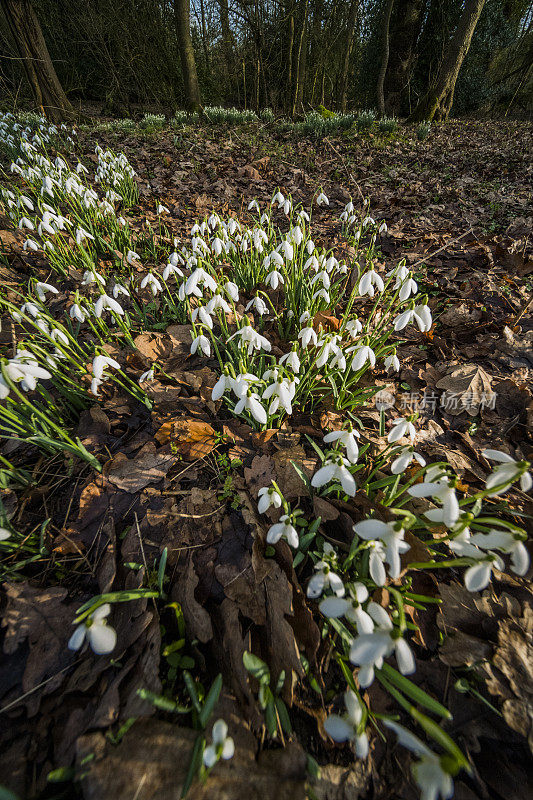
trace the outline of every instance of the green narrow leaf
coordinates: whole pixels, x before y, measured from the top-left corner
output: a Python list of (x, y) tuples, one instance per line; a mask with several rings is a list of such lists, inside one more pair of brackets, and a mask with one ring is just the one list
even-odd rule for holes
[(180, 797), (181, 800), (184, 800), (189, 791), (194, 780), (200, 769), (202, 761), (203, 754), (205, 747), (205, 737), (201, 735), (196, 739), (191, 757), (191, 759)]
[(447, 719), (452, 719), (452, 715), (448, 709), (417, 686), (411, 681), (400, 673), (394, 668), (385, 662), (380, 670), (387, 678), (392, 683), (406, 695), (416, 702), (430, 711)]
[(270, 673), (267, 664), (258, 657), (246, 650), (243, 655), (243, 663), (246, 670), (261, 683), (270, 684)]
[(275, 697), (275, 703), (281, 725), (284, 732), (289, 736), (292, 732), (292, 728), (289, 715), (285, 704), (280, 697)]
[(199, 715), (199, 721), (202, 728), (205, 728), (215, 706), (218, 701), (222, 687), (222, 676), (220, 673), (215, 679), (212, 684), (201, 711)]
[(185, 670), (183, 673), (183, 676), (186, 687), (195, 709), (200, 716), (202, 710), (201, 706), (196, 689), (193, 678), (189, 672)]
[(166, 566), (168, 553), (168, 549), (169, 548), (165, 547), (162, 553), (159, 564), (158, 571), (158, 584), (161, 595), (163, 595), (163, 585), (164, 577)]

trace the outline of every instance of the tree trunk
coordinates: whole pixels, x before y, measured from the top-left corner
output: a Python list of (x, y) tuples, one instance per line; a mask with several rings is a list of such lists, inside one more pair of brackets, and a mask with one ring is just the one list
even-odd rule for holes
[(381, 65), (379, 71), (376, 90), (378, 110), (380, 117), (383, 117), (385, 113), (384, 90), (384, 84), (389, 58), (389, 33), (390, 21), (394, 0), (387, 0), (383, 22), (382, 55)]
[(452, 106), (456, 81), (463, 61), (468, 52), (474, 31), (486, 0), (467, 0), (456, 30), (447, 47), (435, 82), (426, 95), (420, 102), (408, 120), (408, 122), (419, 122), (425, 120), (440, 120), (447, 119)]
[(294, 20), (294, 15), (292, 7), (288, 19), (288, 32), (287, 55), (287, 62), (288, 66), (287, 71), (287, 90), (285, 94), (285, 105), (287, 112), (291, 112), (292, 98), (291, 92), (293, 81), (293, 60), (294, 38), (295, 29)]
[(32, 6), (30, 0), (0, 0), (0, 6), (3, 10), (10, 30), (18, 50), (36, 102), (44, 114), (55, 123), (74, 118), (75, 112), (64, 92), (56, 73), (46, 45), (38, 19)]
[(296, 111), (303, 103), (303, 95), (305, 78), (306, 64), (306, 53), (307, 45), (306, 36), (308, 0), (302, 0), (302, 9), (301, 24), (296, 61), (296, 68), (294, 92), (294, 98), (292, 108), (292, 116), (295, 116)]
[(228, 90), (226, 93), (226, 98), (233, 99), (235, 79), (235, 66), (233, 38), (229, 21), (229, 11), (228, 0), (218, 0), (219, 4), (219, 10), (223, 45), (224, 61), (227, 74)]
[(395, 5), (391, 20), (389, 35), (389, 59), (384, 86), (385, 104), (387, 112), (393, 115), (400, 115), (402, 111), (402, 95), (410, 80), (415, 59), (415, 46), (421, 30), (423, 17), (424, 0), (405, 0)]
[(188, 108), (193, 111), (197, 111), (201, 110), (201, 104), (194, 51), (192, 41), (190, 29), (190, 0), (174, 0), (174, 8), (178, 41), (178, 45), (183, 75), (185, 95), (185, 101)]
[(352, 50), (359, 9), (359, 0), (352, 0), (349, 15), (347, 29), (347, 40), (345, 52), (343, 68), (341, 77), (340, 96), (340, 101), (341, 111), (345, 114), (347, 105), (347, 91), (350, 60)]

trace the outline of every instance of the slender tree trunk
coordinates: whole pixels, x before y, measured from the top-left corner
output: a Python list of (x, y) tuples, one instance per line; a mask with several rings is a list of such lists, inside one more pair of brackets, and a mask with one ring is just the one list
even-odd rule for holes
[(289, 14), (288, 25), (287, 61), (288, 65), (287, 74), (287, 87), (284, 104), (287, 112), (291, 112), (292, 98), (293, 72), (293, 59), (294, 39), (295, 29), (293, 8), (292, 6)]
[(204, 53), (204, 57), (207, 75), (210, 73), (210, 63), (208, 47), (207, 38), (207, 28), (206, 24), (205, 11), (204, 0), (200, 0), (201, 25), (202, 37), (202, 46)]
[(185, 93), (185, 101), (187, 106), (190, 110), (197, 111), (201, 110), (201, 104), (194, 51), (192, 41), (190, 29), (190, 0), (174, 0), (174, 8), (179, 50), (182, 69)]
[(341, 111), (345, 114), (347, 106), (347, 93), (350, 59), (352, 51), (355, 32), (359, 10), (359, 0), (352, 0), (350, 7), (347, 29), (347, 40), (342, 73), (341, 77), (340, 94), (340, 101)]
[(426, 95), (420, 102), (407, 122), (419, 122), (423, 120), (442, 120), (447, 118), (451, 110), (456, 82), (462, 63), (469, 49), (475, 28), (486, 0), (467, 0), (456, 30), (448, 44), (435, 82)]
[(391, 18), (389, 37), (389, 60), (384, 83), (385, 106), (388, 114), (399, 115), (402, 110), (402, 95), (410, 80), (415, 59), (415, 46), (421, 30), (423, 17), (424, 0), (405, 0), (395, 5)]
[(383, 117), (385, 113), (384, 90), (384, 84), (389, 58), (389, 33), (390, 21), (394, 0), (387, 0), (384, 17), (382, 31), (383, 35), (382, 42), (382, 59), (378, 77), (376, 90), (378, 110), (380, 117)]
[(306, 55), (304, 52), (304, 42), (306, 46), (306, 36), (308, 0), (302, 0), (303, 5), (302, 12), (300, 33), (298, 43), (294, 92), (294, 98), (292, 108), (292, 116), (294, 116), (298, 107), (302, 104), (303, 98), (303, 86), (305, 78), (305, 73)]
[(75, 112), (62, 87), (57, 76), (46, 45), (39, 22), (30, 0), (0, 0), (0, 6), (3, 10), (10, 30), (18, 50), (36, 102), (49, 119), (56, 123), (74, 118)]
[(235, 66), (233, 38), (229, 21), (229, 11), (228, 0), (218, 0), (219, 4), (219, 10), (223, 45), (224, 61), (227, 74), (226, 77), (228, 84), (228, 91), (225, 93), (227, 98), (233, 99), (235, 80)]

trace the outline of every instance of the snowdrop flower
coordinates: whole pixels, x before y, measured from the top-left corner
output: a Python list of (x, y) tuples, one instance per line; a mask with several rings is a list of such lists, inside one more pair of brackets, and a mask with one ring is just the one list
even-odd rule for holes
[(391, 369), (397, 372), (400, 370), (400, 362), (395, 351), (385, 358), (384, 363), (385, 368), (388, 373)]
[(249, 311), (253, 307), (261, 317), (270, 313), (268, 307), (265, 302), (260, 296), (255, 296), (257, 297), (252, 298), (246, 306), (244, 311)]
[(356, 493), (356, 484), (354, 478), (347, 468), (351, 465), (349, 461), (345, 461), (340, 455), (332, 459), (327, 459), (324, 464), (314, 475), (311, 481), (311, 485), (315, 488), (319, 488), (335, 480), (339, 481), (345, 494), (353, 497)]
[(502, 451), (491, 449), (487, 449), (481, 452), (488, 459), (493, 460), (501, 463), (493, 469), (486, 481), (486, 489), (489, 491), (495, 489), (489, 496), (497, 496), (504, 493), (509, 489), (513, 482), (520, 478), (520, 487), (523, 492), (528, 492), (531, 488), (533, 484), (533, 480), (528, 471), (530, 463), (526, 461), (516, 461), (510, 456)]
[(299, 225), (292, 227), (288, 234), (290, 238), (296, 247), (299, 247), (303, 240), (303, 233)]
[[(362, 608), (362, 603), (366, 602), (369, 596), (367, 588), (361, 582), (359, 582), (349, 585), (349, 598), (329, 596), (324, 599), (319, 606), (321, 613), (327, 617), (334, 618), (344, 617), (355, 625), (357, 630), (358, 634), (367, 633), (372, 633), (374, 629), (374, 622), (369, 613)], [(375, 604), (371, 601), (368, 606), (371, 610)]]
[(105, 369), (107, 368), (120, 369), (120, 364), (113, 358), (100, 354), (93, 359), (92, 366), (92, 372), (95, 379), (99, 381), (103, 378)]
[(294, 257), (294, 249), (292, 243), (287, 240), (283, 240), (280, 246), (281, 251), (283, 255), (287, 261), (292, 261)]
[(193, 356), (197, 351), (199, 349), (205, 356), (209, 357), (211, 353), (210, 343), (208, 339), (205, 335), (201, 334), (193, 340), (191, 345), (190, 352)]
[(202, 286), (215, 293), (217, 286), (216, 282), (202, 267), (197, 267), (189, 277), (185, 284), (185, 294), (189, 295), (194, 294), (198, 297), (202, 297), (202, 293), (199, 287)]
[(292, 517), (289, 515), (281, 515), (279, 522), (271, 526), (266, 537), (267, 543), (272, 544), (276, 544), (279, 540), (283, 538), (287, 541), (289, 545), (295, 549), (298, 548), (299, 542), (298, 534), (295, 528), (292, 524)]
[(53, 328), (50, 332), (51, 338), (55, 341), (60, 341), (67, 346), (69, 344), (69, 340), (65, 333), (61, 329)]
[(30, 230), (34, 230), (35, 228), (33, 222), (26, 217), (24, 217), (24, 216), (20, 218), (18, 226), (19, 229), (26, 228)]
[(346, 324), (345, 329), (349, 334), (351, 339), (356, 339), (357, 335), (361, 333), (362, 329), (362, 325), (360, 321), (356, 317), (356, 319), (349, 320)]
[(229, 281), (224, 284), (223, 289), (228, 297), (235, 302), (238, 302), (239, 298), (238, 286), (234, 283)]
[(375, 293), (375, 286), (380, 293), (384, 290), (384, 282), (378, 273), (373, 268), (363, 275), (359, 284), (359, 294), (362, 296), (369, 295), (369, 297), (373, 297)]
[(191, 319), (193, 323), (199, 318), (202, 324), (212, 330), (213, 328), (213, 321), (207, 308), (203, 306), (199, 306), (192, 310)]
[(433, 752), (416, 736), (393, 720), (384, 719), (384, 724), (397, 734), (399, 743), (415, 754), (420, 759), (411, 766), (411, 772), (421, 792), (421, 800), (448, 800), (454, 796), (454, 786), (452, 776), (446, 771), (443, 759)]
[(399, 300), (402, 302), (408, 300), (411, 295), (415, 295), (418, 290), (418, 286), (415, 280), (411, 277), (408, 277), (401, 285), (399, 296)]
[[(261, 424), (266, 424), (267, 420), (267, 414), (260, 401), (259, 395), (248, 389), (245, 394), (243, 394), (235, 406), (235, 414), (239, 415), (243, 413), (244, 410), (248, 411), (255, 420)], [(235, 383), (233, 388), (235, 389)]]
[(236, 397), (240, 400), (247, 393), (253, 383), (260, 381), (258, 377), (250, 373), (240, 373), (233, 381), (232, 389)]
[(305, 327), (300, 331), (298, 335), (298, 339), (301, 339), (302, 347), (307, 348), (309, 345), (311, 343), (316, 346), (318, 341), (318, 338), (316, 333), (312, 327)]
[(251, 355), (254, 349), (258, 350), (262, 349), (269, 353), (271, 349), (271, 345), (269, 341), (254, 330), (249, 324), (245, 324), (245, 325), (229, 337), (228, 341), (230, 341), (236, 337), (240, 337), (242, 345), (248, 343), (248, 355)]
[(379, 235), (382, 235), (387, 232), (388, 228), (387, 229), (387, 224), (384, 222), (383, 221), (379, 227), (378, 232)]
[(46, 293), (49, 292), (53, 294), (57, 294), (59, 293), (57, 288), (49, 284), (41, 282), (37, 282), (35, 286), (36, 292), (40, 301), (44, 303), (46, 298)]
[(375, 602), (369, 612), (377, 624), (373, 632), (360, 634), (353, 640), (350, 650), (350, 660), (354, 665), (359, 666), (358, 680), (361, 687), (366, 688), (371, 685), (374, 679), (374, 669), (381, 669), (385, 658), (394, 653), (396, 658), (399, 670), (404, 675), (413, 674), (416, 669), (414, 657), (410, 648), (398, 629), (394, 629), (386, 611)]
[(307, 270), (312, 269), (316, 272), (319, 269), (320, 265), (318, 260), (315, 255), (311, 255), (307, 260), (304, 265), (304, 270)]
[(412, 447), (406, 447), (401, 449), (391, 466), (391, 473), (397, 475), (403, 473), (412, 462), (414, 458), (422, 468), (426, 465), (426, 461), (420, 454), (416, 453)]
[(505, 566), (503, 561), (496, 553), (490, 553), (479, 559), (471, 566), (466, 571), (464, 577), (464, 583), (467, 590), (471, 592), (476, 592), (481, 591), (487, 587), (492, 577), (492, 570), (496, 569), (503, 572)]
[(284, 284), (284, 279), (281, 273), (276, 270), (274, 270), (268, 274), (265, 279), (265, 285), (270, 286), (273, 290), (277, 289), (279, 284)]
[(329, 206), (329, 199), (322, 190), (321, 191), (317, 198), (316, 203), (320, 206), (325, 205)]
[(102, 294), (94, 304), (94, 313), (96, 317), (100, 318), (104, 310), (107, 309), (121, 316), (124, 315), (123, 309), (117, 301), (106, 294)]
[(107, 624), (106, 618), (109, 614), (112, 607), (108, 604), (104, 604), (95, 610), (92, 615), (76, 628), (69, 640), (68, 644), (68, 648), (75, 651), (80, 649), (86, 638), (87, 639), (94, 653), (98, 655), (104, 655), (110, 653), (116, 647), (117, 636), (116, 632), (112, 627)]
[(351, 427), (345, 430), (331, 432), (322, 437), (325, 443), (337, 442), (346, 448), (346, 454), (350, 462), (354, 464), (356, 463), (359, 455), (359, 448), (356, 439), (361, 435)]
[(279, 361), (280, 364), (286, 363), (287, 367), (289, 367), (293, 372), (297, 374), (300, 369), (300, 361), (296, 351), (292, 350), (280, 358)]
[(140, 256), (135, 252), (131, 250), (128, 250), (126, 257), (128, 264), (135, 266), (135, 262), (140, 260)]
[(391, 578), (396, 579), (400, 576), (401, 568), (400, 554), (407, 552), (411, 546), (404, 541), (404, 536), (405, 532), (400, 522), (394, 523), (390, 522), (386, 523), (376, 519), (368, 519), (353, 526), (354, 532), (361, 538), (368, 541), (380, 540), (384, 547), (384, 559), (389, 565), (389, 574)]
[(86, 317), (82, 309), (78, 304), (74, 303), (71, 307), (69, 311), (69, 315), (71, 319), (75, 319), (79, 322), (82, 323), (85, 321)]
[(156, 211), (157, 215), (165, 214), (169, 214), (170, 210), (162, 204), (158, 204)]
[(278, 205), (278, 209), (282, 207), (285, 201), (285, 199), (282, 193), (278, 190), (276, 194), (274, 195), (272, 199), (271, 204), (277, 203)]
[(76, 173), (79, 174), (84, 173), (88, 174), (88, 170), (79, 160), (76, 169)]
[[(329, 588), (339, 599), (345, 595), (345, 589), (341, 578), (331, 568), (331, 564), (325, 560), (320, 560), (314, 565), (315, 573), (310, 580), (307, 589), (307, 598), (315, 599), (321, 596), (323, 592)], [(324, 547), (324, 553), (330, 560), (335, 551), (328, 542)]]
[(368, 361), (373, 368), (376, 362), (376, 356), (371, 347), (367, 344), (359, 347), (354, 350), (354, 356), (351, 365), (352, 371), (357, 371), (363, 367)]
[(11, 537), (11, 531), (3, 527), (0, 527), (0, 541), (4, 541)]
[(432, 319), (431, 312), (428, 306), (424, 304), (419, 304), (401, 313), (396, 319), (394, 323), (394, 328), (397, 332), (404, 329), (408, 324), (414, 320), (421, 332), (426, 332), (430, 330), (432, 325)]
[(262, 395), (262, 399), (266, 400), (271, 399), (269, 410), (269, 414), (274, 414), (278, 409), (280, 405), (289, 415), (292, 414), (292, 399), (291, 390), (288, 382), (281, 377), (280, 377), (267, 387)]
[(146, 382), (150, 382), (154, 380), (154, 369), (152, 366), (150, 369), (142, 373), (138, 380), (139, 385), (140, 385)]
[(80, 226), (77, 230), (75, 238), (78, 245), (81, 245), (84, 240), (87, 239), (94, 240), (94, 236), (81, 227)]
[(216, 383), (212, 391), (211, 399), (215, 401), (219, 400), (223, 395), (227, 391), (233, 389), (234, 379), (225, 371), (220, 377)]
[(24, 195), (20, 195), (19, 198), (19, 205), (25, 206), (25, 208), (31, 212), (35, 211), (34, 210), (34, 205), (32, 201), (27, 197)]
[(525, 575), (529, 568), (530, 561), (529, 554), (524, 544), (522, 535), (513, 533), (509, 530), (504, 530), (490, 529), (488, 533), (476, 533), (470, 537), (471, 542), (478, 547), (487, 550), (498, 550), (506, 554), (511, 554), (511, 566), (514, 572), (521, 576)]
[(229, 313), (232, 309), (222, 295), (217, 292), (209, 301), (206, 306), (206, 309), (209, 314), (213, 314), (217, 310), (221, 310), (225, 313)]
[(320, 340), (317, 345), (321, 349), (315, 363), (316, 367), (319, 369), (326, 364), (331, 353), (336, 353), (339, 349), (337, 344), (338, 336), (332, 336)]
[(345, 693), (344, 698), (346, 713), (342, 716), (332, 714), (328, 716), (324, 722), (324, 728), (330, 737), (337, 742), (353, 741), (355, 745), (355, 752), (357, 757), (365, 759), (368, 755), (368, 737), (364, 731), (360, 731), (360, 727), (363, 719), (364, 708), (356, 694), (349, 688)]
[(442, 468), (438, 467), (430, 467), (425, 474), (424, 482), (410, 487), (407, 491), (412, 497), (429, 497), (442, 503), (442, 508), (429, 512), (425, 512), (427, 516), (434, 521), (441, 521), (449, 528), (453, 528), (460, 516), (460, 507), (455, 492), (455, 488), (449, 485), (449, 477), (442, 473)]
[(282, 497), (274, 486), (270, 486), (261, 488), (258, 493), (259, 500), (258, 503), (258, 509), (259, 513), (264, 514), (271, 505), (275, 508), (280, 508), (282, 504)]
[(257, 200), (255, 199), (248, 204), (248, 211), (256, 210), (259, 214), (260, 212), (260, 207)]
[(25, 251), (29, 250), (38, 251), (39, 247), (38, 243), (34, 241), (35, 240), (29, 238), (24, 242), (23, 246), (23, 250)]
[(330, 302), (330, 297), (328, 292), (323, 288), (321, 288), (321, 289), (314, 293), (312, 297), (312, 300), (321, 299), (323, 299), (328, 306)]
[(168, 263), (165, 267), (162, 274), (163, 280), (166, 282), (171, 274), (175, 274), (179, 276), (179, 277), (183, 277), (183, 272), (178, 266), (171, 263)]
[(223, 243), (221, 239), (217, 237), (215, 237), (212, 243), (211, 247), (212, 251), (216, 256), (220, 256), (223, 250)]
[(102, 285), (105, 285), (105, 281), (104, 277), (95, 271), (88, 270), (84, 272), (81, 283), (82, 286), (86, 286), (98, 282)]
[(116, 299), (121, 295), (126, 295), (124, 296), (130, 297), (130, 292), (123, 285), (119, 283), (115, 283), (112, 290), (113, 298)]
[(229, 760), (233, 757), (235, 750), (234, 742), (232, 738), (227, 735), (228, 731), (228, 727), (224, 720), (220, 719), (214, 723), (212, 730), (212, 744), (205, 748), (203, 754), (203, 763), (207, 769), (211, 769), (217, 762), (221, 758), (225, 760)]
[(321, 281), (324, 289), (330, 289), (330, 279), (327, 271), (323, 270), (318, 272), (311, 281), (311, 285), (312, 285), (319, 280)]
[(393, 420), (393, 427), (386, 438), (390, 444), (398, 441), (408, 435), (412, 443), (416, 437), (416, 430), (412, 422), (408, 419), (402, 418)]
[(158, 292), (162, 291), (162, 286), (160, 282), (152, 272), (149, 272), (142, 280), (140, 285), (141, 289), (145, 289), (148, 285), (153, 296), (156, 296)]

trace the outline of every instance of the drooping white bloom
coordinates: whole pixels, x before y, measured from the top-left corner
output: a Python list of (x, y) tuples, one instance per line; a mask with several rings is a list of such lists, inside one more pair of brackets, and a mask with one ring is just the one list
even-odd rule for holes
[(395, 319), (394, 327), (395, 331), (399, 331), (405, 328), (413, 319), (421, 332), (426, 332), (430, 330), (432, 325), (432, 320), (431, 311), (427, 305), (420, 304), (412, 308), (404, 311)]
[(418, 290), (418, 286), (415, 280), (411, 277), (408, 277), (401, 285), (399, 296), (399, 300), (402, 302), (408, 300), (411, 295), (415, 295)]
[(388, 719), (384, 719), (384, 724), (396, 733), (400, 744), (415, 754), (419, 759), (411, 768), (413, 776), (421, 792), (421, 800), (448, 800), (454, 796), (454, 786), (452, 776), (446, 771), (443, 760), (426, 746), (419, 738), (395, 721)]
[(127, 262), (131, 265), (134, 266), (136, 265), (135, 262), (140, 260), (140, 256), (135, 252), (131, 250), (128, 250), (126, 257)]
[(228, 727), (223, 719), (219, 719), (214, 724), (212, 730), (212, 744), (204, 748), (203, 756), (203, 763), (207, 769), (211, 769), (217, 762), (221, 758), (225, 760), (229, 760), (233, 757), (235, 750), (234, 742), (232, 738), (228, 736)]
[(208, 309), (207, 306), (198, 306), (192, 310), (191, 319), (193, 323), (198, 319), (207, 327), (211, 330), (213, 329), (213, 321)]
[(420, 466), (424, 467), (426, 463), (425, 459), (419, 454), (415, 452), (413, 448), (409, 447), (406, 447), (401, 449), (391, 466), (391, 470), (392, 474), (400, 474), (404, 472), (411, 463), (414, 458)]
[[(234, 410), (236, 415), (240, 415), (244, 410), (248, 411), (255, 420), (261, 424), (266, 424), (267, 420), (267, 414), (260, 401), (259, 395), (249, 389), (238, 401)], [(235, 391), (235, 382), (233, 388)]]
[[(442, 504), (440, 519), (447, 527), (452, 528), (458, 521), (460, 514), (460, 507), (455, 492), (455, 488), (449, 485), (449, 477), (442, 472), (442, 468), (438, 467), (430, 467), (427, 471), (424, 478), (424, 482), (410, 487), (407, 491), (412, 497), (430, 497), (435, 500), (437, 500)], [(437, 522), (437, 517), (432, 513), (431, 519)]]
[(130, 296), (129, 290), (119, 283), (115, 283), (112, 292), (114, 299), (117, 299), (119, 295), (124, 295), (128, 297)]
[(329, 200), (328, 198), (323, 191), (321, 191), (318, 196), (316, 202), (319, 206), (325, 205), (329, 206)]
[(369, 611), (377, 625), (373, 632), (360, 634), (353, 640), (350, 650), (350, 660), (354, 665), (359, 666), (358, 680), (361, 687), (366, 688), (371, 685), (374, 679), (374, 669), (381, 669), (384, 659), (394, 652), (400, 672), (404, 675), (413, 674), (417, 668), (411, 649), (405, 640), (399, 634), (399, 630), (394, 630), (391, 621), (384, 609), (375, 603)]
[(312, 476), (311, 485), (315, 488), (319, 488), (335, 480), (339, 481), (345, 494), (354, 497), (357, 489), (355, 480), (353, 476), (349, 471), (348, 466), (351, 466), (350, 462), (344, 460), (340, 455), (335, 458), (326, 460), (323, 466)]
[(505, 566), (503, 561), (496, 553), (491, 553), (480, 559), (466, 570), (464, 577), (464, 584), (468, 591), (473, 592), (481, 591), (487, 587), (491, 579), (493, 568), (503, 572)]
[(389, 574), (391, 578), (396, 579), (400, 576), (401, 568), (401, 554), (406, 552), (410, 549), (410, 545), (404, 541), (405, 531), (400, 523), (386, 523), (376, 519), (368, 519), (353, 526), (354, 532), (361, 538), (368, 541), (378, 540), (383, 544), (384, 548), (385, 561), (389, 564)]
[(344, 596), (345, 590), (342, 580), (338, 574), (331, 569), (331, 565), (326, 560), (320, 560), (314, 565), (315, 573), (310, 580), (307, 589), (307, 596), (311, 599), (315, 599), (321, 596), (323, 592), (329, 589), (339, 598)]
[(258, 494), (259, 499), (258, 504), (258, 509), (259, 513), (264, 514), (271, 505), (275, 508), (280, 508), (282, 504), (282, 498), (281, 496), (274, 486), (260, 488)]
[(90, 285), (97, 282), (104, 286), (106, 282), (104, 277), (95, 271), (93, 270), (88, 270), (84, 272), (81, 283), (82, 286)]
[(267, 387), (263, 393), (262, 399), (271, 401), (269, 408), (269, 414), (274, 414), (278, 410), (279, 406), (283, 407), (288, 414), (292, 414), (292, 398), (290, 384), (286, 379), (280, 377)]
[(413, 424), (410, 420), (403, 418), (398, 418), (393, 421), (393, 427), (386, 438), (390, 444), (398, 441), (408, 435), (412, 443), (416, 437), (416, 430)]
[(145, 289), (148, 285), (153, 296), (156, 296), (158, 292), (162, 291), (162, 286), (160, 282), (156, 276), (150, 271), (142, 280), (140, 285), (141, 289)]
[(265, 302), (261, 297), (257, 295), (249, 301), (245, 308), (245, 311), (249, 311), (253, 307), (261, 317), (270, 314), (269, 309)]
[(359, 294), (362, 296), (369, 295), (369, 297), (373, 297), (375, 293), (375, 288), (381, 293), (384, 289), (384, 283), (380, 275), (373, 269), (371, 269), (362, 276), (359, 285)]
[(497, 490), (491, 492), (488, 496), (497, 496), (506, 492), (515, 481), (520, 477), (520, 487), (522, 491), (526, 492), (530, 490), (533, 484), (533, 480), (528, 471), (529, 462), (524, 461), (520, 463), (507, 454), (501, 451), (493, 449), (486, 449), (481, 453), (488, 459), (500, 462), (493, 470), (487, 479), (486, 484), (486, 490)]
[(292, 548), (298, 548), (299, 542), (298, 534), (292, 523), (292, 519), (290, 515), (281, 515), (279, 522), (271, 526), (267, 534), (267, 543), (272, 544), (276, 544), (283, 537)]
[[(349, 586), (349, 597), (341, 597), (329, 596), (322, 600), (319, 606), (321, 613), (330, 618), (338, 618), (343, 616), (356, 626), (358, 634), (374, 632), (374, 621), (368, 612), (363, 609), (362, 604), (367, 601), (369, 596), (367, 588), (361, 582), (357, 582)], [(367, 607), (372, 609), (375, 604), (371, 600)]]
[(359, 449), (356, 437), (359, 438), (359, 432), (353, 429), (346, 429), (348, 430), (334, 431), (329, 433), (324, 436), (323, 439), (325, 443), (338, 442), (346, 449), (346, 454), (350, 463), (356, 463), (359, 455)]
[(140, 385), (146, 382), (147, 383), (153, 381), (154, 377), (154, 369), (152, 366), (150, 369), (142, 373), (138, 380), (138, 382)]
[(356, 318), (348, 321), (345, 327), (345, 329), (349, 334), (352, 339), (356, 339), (357, 335), (361, 333), (362, 329), (362, 325), (360, 321)]
[(124, 311), (120, 305), (115, 299), (110, 297), (106, 294), (102, 294), (97, 300), (94, 305), (94, 313), (97, 318), (101, 317), (104, 310), (107, 309), (121, 316), (124, 315)]
[(213, 388), (211, 397), (214, 402), (220, 399), (226, 391), (233, 389), (234, 380), (229, 374), (223, 373), (218, 380)]
[(376, 361), (376, 356), (370, 345), (363, 345), (354, 349), (354, 356), (351, 365), (352, 371), (357, 371), (363, 367), (368, 362), (374, 368)]
[(293, 372), (297, 374), (300, 369), (300, 361), (296, 351), (292, 350), (280, 358), (279, 361), (280, 364), (286, 363), (286, 364)]
[(300, 331), (298, 335), (298, 339), (301, 339), (302, 347), (306, 348), (311, 343), (316, 346), (318, 341), (318, 338), (316, 333), (312, 327), (305, 327)]
[(83, 241), (87, 239), (94, 240), (94, 236), (83, 228), (79, 227), (77, 230), (75, 238), (78, 245), (81, 245)]
[(277, 289), (279, 284), (284, 284), (284, 279), (281, 273), (276, 270), (274, 270), (268, 274), (265, 279), (265, 285), (270, 286), (273, 290)]
[(210, 343), (208, 338), (205, 335), (201, 334), (193, 340), (191, 345), (190, 352), (193, 356), (199, 348), (203, 354), (209, 357), (211, 353)]
[(165, 206), (161, 204), (158, 204), (156, 209), (156, 213), (159, 215), (164, 214), (169, 214), (170, 210)]
[(120, 364), (114, 359), (108, 356), (99, 354), (93, 359), (92, 366), (93, 377), (100, 381), (103, 378), (105, 369), (109, 367), (115, 369), (120, 369)]
[(4, 527), (0, 527), (0, 541), (4, 541), (11, 537), (11, 531)]
[(106, 618), (109, 614), (112, 607), (108, 604), (104, 604), (95, 610), (92, 615), (76, 628), (69, 640), (68, 644), (68, 648), (75, 651), (80, 649), (85, 639), (87, 639), (93, 651), (98, 655), (104, 655), (110, 653), (116, 647), (117, 636), (116, 632), (111, 626), (107, 624)]
[(470, 537), (473, 544), (478, 547), (485, 550), (498, 550), (503, 553), (511, 555), (511, 566), (514, 572), (521, 576), (525, 575), (528, 571), (530, 560), (529, 554), (520, 535), (516, 534), (509, 530), (500, 530), (492, 528), (486, 533), (476, 533)]
[(260, 207), (258, 201), (255, 199), (248, 204), (248, 211), (256, 210), (259, 214), (260, 212)]
[(213, 296), (209, 301), (206, 306), (206, 310), (208, 314), (213, 314), (217, 310), (221, 310), (225, 313), (229, 313), (232, 309), (222, 295), (217, 292)]
[(385, 368), (387, 372), (391, 370), (398, 372), (400, 369), (400, 362), (395, 352), (385, 358), (384, 363)]
[(215, 292), (217, 288), (216, 282), (211, 275), (209, 275), (202, 267), (197, 267), (188, 278), (185, 284), (185, 294), (189, 295), (194, 294), (198, 297), (202, 297), (202, 293), (199, 287), (202, 286), (213, 292)]
[(342, 716), (332, 714), (328, 716), (324, 722), (324, 728), (330, 737), (337, 742), (353, 741), (355, 745), (355, 752), (357, 757), (365, 759), (368, 755), (368, 738), (365, 732), (360, 730), (364, 710), (360, 700), (352, 690), (348, 689), (344, 696), (344, 700), (347, 713)]
[(264, 350), (269, 353), (271, 349), (271, 345), (269, 341), (258, 333), (248, 324), (236, 331), (233, 335), (229, 337), (228, 341), (230, 341), (236, 337), (240, 337), (241, 343), (248, 345), (248, 355), (251, 355), (254, 349), (259, 350)]
[(41, 282), (37, 282), (35, 286), (36, 292), (40, 301), (44, 303), (46, 299), (46, 293), (49, 292), (53, 294), (58, 294), (59, 292), (57, 288), (47, 283)]

